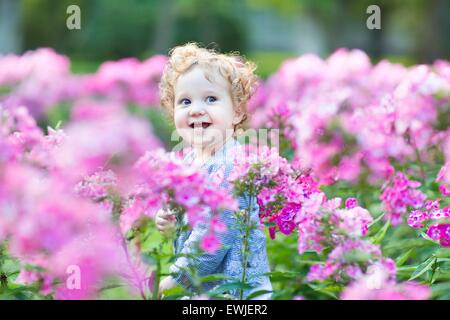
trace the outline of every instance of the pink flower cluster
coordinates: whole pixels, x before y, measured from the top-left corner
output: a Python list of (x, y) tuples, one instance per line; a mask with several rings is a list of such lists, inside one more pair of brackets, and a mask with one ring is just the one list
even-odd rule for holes
[(295, 175), (294, 170), (287, 160), (279, 156), (278, 152), (273, 148), (267, 146), (263, 146), (258, 149), (252, 145), (236, 148), (235, 153), (233, 170), (229, 177), (229, 181), (233, 183), (235, 190), (238, 194), (247, 194), (256, 198), (259, 206), (261, 223), (276, 223), (268, 229), (272, 238), (277, 230), (287, 235), (297, 228), (295, 218), (302, 208), (302, 204), (305, 200), (310, 199), (313, 193), (320, 193), (316, 183), (307, 175)]
[(142, 106), (159, 106), (159, 95), (158, 84), (168, 57), (161, 55), (156, 55), (141, 62), (134, 58), (128, 58), (116, 61), (108, 61), (102, 64), (96, 73), (85, 75), (72, 74), (70, 70), (70, 60), (65, 56), (56, 53), (53, 49), (42, 48), (34, 51), (29, 51), (20, 56), (11, 54), (0, 57), (0, 87), (5, 94), (0, 94), (0, 102), (7, 108), (14, 108), (19, 105), (24, 105), (36, 119), (44, 117), (50, 109), (62, 102), (75, 102), (86, 99), (112, 101), (123, 103), (132, 103)]
[(345, 288), (340, 297), (343, 300), (424, 300), (431, 297), (431, 291), (429, 287), (417, 283), (413, 281), (409, 281), (402, 283), (396, 283), (395, 276), (395, 264), (391, 261), (387, 263), (383, 262), (371, 265), (366, 274), (362, 276)]
[(29, 151), (39, 144), (43, 140), (44, 135), (41, 129), (36, 125), (36, 121), (29, 114), (26, 109), (22, 107), (16, 108), (10, 111), (6, 110), (0, 106), (0, 124), (1, 128), (0, 135), (0, 161), (8, 161), (19, 160), (23, 158), (25, 152)]
[(419, 208), (423, 205), (426, 198), (426, 195), (417, 189), (421, 185), (419, 181), (409, 180), (401, 171), (392, 176), (382, 187), (382, 194), (380, 195), (380, 199), (383, 203), (385, 215), (385, 219), (390, 219), (392, 225), (398, 225), (402, 223), (403, 215), (407, 213), (409, 207)]
[[(120, 271), (124, 263), (117, 237), (117, 233), (107, 214), (103, 214), (97, 206), (76, 196), (64, 182), (46, 176), (44, 172), (25, 164), (10, 162), (0, 164), (0, 240), (8, 239), (8, 249), (11, 255), (19, 259), (23, 266), (31, 265), (33, 269), (22, 269), (25, 274), (18, 278), (26, 284), (30, 281), (37, 280), (42, 281), (41, 294), (53, 294), (59, 299), (76, 298), (93, 298), (100, 287), (102, 280)], [(68, 269), (74, 266), (80, 270), (80, 286), (72, 290), (65, 284), (69, 276)]]
[[(334, 198), (323, 203), (319, 212), (310, 218), (311, 222), (307, 225), (317, 228), (315, 232), (316, 236), (306, 239), (308, 242), (304, 240), (300, 231), (299, 236), (299, 245), (301, 242), (303, 251), (299, 249), (300, 254), (306, 250), (314, 250), (320, 253), (325, 246), (333, 248), (326, 258), (325, 264), (318, 264), (312, 265), (307, 276), (307, 281), (322, 281), (332, 277), (337, 281), (346, 281), (349, 279), (355, 279), (362, 275), (367, 266), (382, 259), (380, 247), (366, 240), (361, 239), (368, 232), (368, 227), (373, 221), (372, 217), (367, 210), (359, 206), (357, 200), (353, 198), (348, 198), (345, 202), (345, 209), (340, 209), (341, 202), (341, 198)], [(312, 243), (316, 246), (307, 246)]]
[(255, 196), (259, 205), (261, 222), (268, 226), (270, 235), (273, 239), (277, 231), (287, 235), (294, 232), (298, 234), (298, 252), (302, 254), (309, 249), (321, 254), (325, 248), (331, 248), (331, 252), (327, 255), (325, 263), (312, 265), (307, 276), (307, 281), (321, 281), (331, 278), (340, 282), (346, 282), (360, 278), (371, 265), (379, 263), (394, 264), (391, 260), (382, 259), (381, 247), (361, 238), (368, 232), (368, 227), (373, 221), (369, 211), (359, 206), (358, 201), (354, 198), (348, 198), (345, 202), (345, 208), (340, 208), (342, 202), (340, 198), (327, 200), (317, 183), (307, 172), (300, 173), (283, 158), (279, 156), (276, 150), (265, 147), (258, 149), (247, 146), (237, 151), (238, 155), (235, 159), (235, 171), (229, 176), (237, 194), (245, 193)]
[(431, 199), (424, 204), (424, 207), (419, 210), (415, 210), (410, 212), (407, 222), (413, 228), (426, 228), (426, 235), (433, 240), (438, 241), (441, 246), (446, 247), (450, 247), (450, 223), (447, 222), (450, 218), (450, 205), (443, 208), (440, 207), (440, 199), (432, 201)]
[(95, 74), (86, 77), (83, 84), (85, 93), (91, 95), (98, 95), (109, 98), (114, 101), (120, 101), (124, 103), (130, 102), (146, 106), (159, 105), (158, 84), (168, 57), (161, 55), (156, 55), (142, 62), (134, 58), (127, 58), (116, 61), (110, 61), (103, 63)]
[(71, 179), (75, 182), (86, 175), (90, 175), (99, 170), (112, 169), (122, 183), (127, 185), (125, 181), (132, 165), (145, 152), (162, 146), (159, 140), (154, 134), (153, 130), (149, 123), (143, 119), (131, 115), (122, 110), (122, 111), (95, 118), (84, 119), (69, 122), (64, 128), (65, 138), (55, 150), (52, 155), (52, 167), (54, 171), (63, 172), (66, 179)]
[(225, 225), (215, 218), (219, 214), (226, 209), (237, 210), (237, 204), (235, 200), (228, 192), (213, 181), (209, 181), (206, 175), (195, 168), (184, 163), (175, 155), (159, 149), (154, 151), (145, 153), (136, 163), (134, 167), (139, 178), (137, 186), (130, 195), (130, 200), (121, 217), (121, 227), (124, 232), (131, 228), (143, 216), (153, 217), (159, 209), (171, 209), (182, 218), (183, 213), (187, 216), (187, 222), (192, 227), (199, 223), (209, 223), (209, 232), (201, 242), (201, 245), (205, 251), (210, 252), (217, 250), (219, 246), (214, 233), (225, 231)]
[(272, 239), (278, 231), (288, 235), (295, 231), (298, 235), (298, 250), (300, 254), (307, 250), (322, 251), (324, 246), (336, 243), (336, 236), (339, 235), (345, 239), (357, 238), (366, 234), (369, 225), (372, 221), (372, 217), (366, 209), (359, 207), (356, 199), (352, 198), (347, 199), (345, 209), (339, 209), (342, 199), (336, 198), (327, 201), (324, 193), (320, 190), (317, 182), (306, 172), (301, 173), (283, 158), (279, 156), (276, 150), (265, 146), (256, 151), (251, 145), (239, 149), (235, 158), (234, 169), (229, 179), (233, 184), (236, 192), (240, 194), (249, 194), (255, 196), (259, 206), (261, 222), (269, 226), (269, 233)]
[(53, 49), (45, 48), (27, 52), (21, 56), (11, 54), (0, 57), (0, 87), (7, 88), (5, 96), (0, 95), (0, 102), (7, 108), (14, 108), (20, 105), (24, 105), (34, 117), (39, 117), (50, 108), (61, 101), (71, 96), (74, 84), (70, 79), (70, 62), (67, 57), (57, 54)]
[[(40, 281), (40, 292), (45, 295), (51, 294), (60, 299), (71, 299), (94, 298), (105, 279), (111, 276), (125, 276), (134, 281), (136, 277), (135, 267), (126, 257), (123, 247), (123, 239), (118, 228), (113, 222), (109, 211), (93, 202), (107, 194), (109, 186), (115, 186), (115, 176), (111, 171), (95, 172), (81, 181), (81, 171), (75, 166), (66, 166), (59, 159), (68, 155), (64, 153), (72, 137), (59, 130), (49, 130), (49, 135), (45, 135), (24, 107), (8, 110), (0, 108), (0, 241), (8, 240), (8, 252), (20, 261), (23, 268), (16, 282), (24, 284)], [(67, 284), (71, 273), (75, 269), (79, 277), (78, 285), (74, 288)], [(76, 160), (86, 159), (90, 156), (88, 151)], [(138, 278), (145, 279), (145, 274), (141, 273)], [(96, 138), (94, 134), (90, 139)]]
[(324, 264), (316, 264), (312, 265), (307, 275), (307, 281), (322, 281), (331, 278), (338, 282), (348, 281), (360, 278), (365, 272), (368, 266), (383, 261), (388, 264), (390, 260), (383, 260), (380, 247), (366, 240), (356, 239), (346, 239), (340, 244), (336, 245), (327, 258)]
[[(441, 119), (437, 114), (444, 111), (450, 92), (450, 81), (448, 77), (448, 61), (438, 61), (432, 66), (421, 65), (409, 68), (383, 60), (373, 66), (368, 56), (360, 50), (339, 49), (325, 60), (315, 55), (309, 54), (285, 61), (277, 72), (269, 78), (266, 83), (261, 83), (250, 105), (254, 127), (266, 126), (279, 129), (295, 152), (294, 156), (302, 165), (313, 169), (313, 174), (319, 178), (319, 182), (328, 184), (340, 180), (356, 182), (364, 171), (368, 170), (370, 182), (381, 182), (393, 172), (392, 161), (402, 162), (416, 160), (418, 150), (423, 161), (431, 161), (426, 148), (432, 144), (437, 134), (444, 133), (434, 129)], [(445, 147), (441, 145), (441, 150), (445, 152)]]

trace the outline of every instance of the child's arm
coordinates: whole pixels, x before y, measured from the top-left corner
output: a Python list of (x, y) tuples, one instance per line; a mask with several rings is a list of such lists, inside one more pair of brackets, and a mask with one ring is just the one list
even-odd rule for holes
[(185, 243), (181, 251), (181, 254), (193, 254), (194, 256), (190, 259), (187, 257), (179, 257), (170, 268), (170, 272), (178, 274), (172, 278), (179, 284), (188, 289), (192, 286), (192, 280), (186, 269), (191, 268), (195, 268), (199, 276), (202, 276), (215, 273), (217, 268), (224, 258), (229, 249), (238, 238), (239, 240), (239, 234), (233, 212), (230, 210), (226, 210), (220, 214), (220, 220), (227, 225), (227, 231), (216, 234), (217, 237), (221, 244), (221, 248), (213, 254), (209, 254), (201, 251), (197, 252), (195, 250), (199, 242), (208, 231), (208, 226), (205, 224), (200, 224), (194, 228)]

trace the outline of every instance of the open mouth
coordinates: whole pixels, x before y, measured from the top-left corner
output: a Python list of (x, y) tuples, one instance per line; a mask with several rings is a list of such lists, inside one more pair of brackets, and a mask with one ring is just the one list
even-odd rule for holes
[(211, 124), (212, 123), (204, 122), (199, 122), (197, 123), (192, 123), (189, 125), (192, 129), (197, 128), (201, 128), (205, 129), (209, 127)]

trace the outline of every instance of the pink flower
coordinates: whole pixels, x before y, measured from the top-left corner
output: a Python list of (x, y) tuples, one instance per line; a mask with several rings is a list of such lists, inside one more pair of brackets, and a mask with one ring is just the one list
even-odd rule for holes
[(422, 206), (426, 198), (425, 194), (415, 189), (420, 186), (420, 182), (409, 180), (402, 172), (398, 172), (393, 178), (383, 189), (380, 199), (382, 200), (386, 214), (386, 218), (391, 218), (392, 225), (399, 225), (402, 221), (402, 215), (407, 212), (407, 207), (419, 208)]
[(213, 232), (221, 233), (226, 232), (227, 228), (226, 224), (221, 221), (218, 217), (213, 217), (211, 220), (211, 228)]
[(286, 235), (288, 235), (295, 229), (296, 225), (296, 224), (291, 221), (283, 220), (280, 216), (277, 220), (277, 226), (278, 226), (280, 231)]
[(130, 194), (130, 198), (134, 198), (122, 215), (123, 228), (129, 227), (143, 215), (150, 216), (162, 207), (177, 208), (179, 214), (186, 214), (190, 228), (201, 222), (208, 222), (210, 229), (214, 232), (221, 232), (227, 228), (215, 217), (226, 209), (237, 210), (237, 202), (227, 190), (207, 177), (206, 173), (186, 164), (179, 158), (160, 149), (153, 152), (148, 152), (138, 159), (134, 167), (137, 178), (137, 183), (134, 191)]
[(156, 105), (159, 101), (159, 95), (158, 84), (168, 57), (160, 55), (156, 55), (143, 62), (141, 62), (134, 58), (126, 58), (116, 61), (107, 61), (100, 66), (98, 71), (94, 74), (86, 77), (83, 82), (85, 93), (93, 95), (103, 95), (115, 100), (123, 102), (132, 102), (146, 106)]
[(450, 224), (440, 224), (438, 227), (440, 234), (440, 245), (446, 247), (450, 247)]
[(357, 206), (350, 209), (337, 210), (333, 213), (340, 219), (338, 226), (348, 234), (348, 235), (353, 237), (358, 236), (364, 236), (367, 232), (369, 224), (373, 221), (372, 217), (366, 209)]
[(307, 276), (307, 280), (310, 281), (317, 281), (317, 280), (321, 281), (325, 280), (330, 276), (330, 272), (328, 272), (329, 268), (328, 270), (324, 265), (319, 264), (315, 264), (311, 266)]
[(269, 227), (269, 235), (272, 240), (274, 240), (276, 236), (276, 231), (275, 227)]
[(70, 68), (70, 62), (68, 57), (60, 55), (52, 49), (46, 48), (41, 48), (36, 50), (27, 52), (20, 56), (8, 55), (0, 57), (0, 86), (11, 86), (11, 90), (8, 94), (0, 96), (0, 102), (6, 107), (12, 109), (22, 105), (26, 107), (32, 116), (37, 118), (40, 117), (53, 106), (71, 97), (71, 91), (76, 91), (77, 84), (71, 81)]
[(108, 196), (108, 192), (114, 188), (117, 182), (117, 178), (115, 174), (110, 170), (106, 171), (99, 171), (89, 176), (87, 176), (75, 186), (75, 192), (82, 196), (87, 198), (91, 198), (95, 201), (101, 200), (107, 196)]
[(443, 167), (442, 167), (437, 175), (436, 180), (436, 182), (442, 182), (450, 186), (450, 161), (447, 161)]
[(15, 283), (26, 285), (30, 285), (34, 283), (40, 279), (40, 275), (39, 272), (32, 270), (22, 269), (17, 277), (15, 281)]
[(426, 211), (416, 210), (415, 210), (410, 213), (410, 214), (407, 221), (410, 226), (414, 228), (422, 228), (423, 226), (423, 222), (428, 220), (429, 219), (429, 215)]
[(345, 272), (349, 278), (354, 279), (356, 279), (362, 276), (363, 273), (360, 267), (358, 267), (360, 266), (350, 265), (345, 268)]
[(434, 240), (440, 240), (441, 234), (439, 227), (436, 223), (435, 225), (431, 225), (426, 232), (429, 237)]
[(440, 185), (439, 188), (440, 192), (441, 190), (442, 195), (446, 196), (450, 196), (450, 187), (447, 187), (443, 185)]
[(362, 281), (360, 281), (352, 284), (344, 290), (341, 296), (341, 300), (427, 300), (431, 295), (431, 290), (427, 287), (413, 282), (409, 282), (398, 284), (384, 284), (379, 288), (373, 288)]
[(442, 209), (442, 211), (443, 213), (446, 218), (450, 218), (450, 205), (445, 207)]
[(357, 206), (358, 206), (358, 201), (354, 198), (348, 198), (345, 202), (345, 207), (348, 209), (352, 209)]
[(200, 248), (206, 252), (206, 253), (213, 254), (218, 250), (220, 249), (221, 245), (219, 241), (215, 235), (213, 234), (208, 234), (204, 236), (200, 242)]

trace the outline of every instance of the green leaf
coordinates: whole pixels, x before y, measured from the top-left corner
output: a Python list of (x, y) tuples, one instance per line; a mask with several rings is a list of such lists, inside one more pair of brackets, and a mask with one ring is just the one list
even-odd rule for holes
[(368, 227), (369, 229), (374, 225), (377, 223), (384, 217), (385, 213), (384, 211), (383, 213), (376, 218)]
[(121, 287), (125, 287), (125, 285), (121, 284), (110, 284), (112, 285), (107, 285), (99, 289), (98, 291), (101, 292), (112, 289), (120, 288)]
[(310, 283), (308, 283), (307, 286), (308, 286), (315, 291), (322, 293), (334, 299), (338, 299), (338, 297), (335, 293), (340, 289), (335, 286), (322, 287), (321, 285), (317, 285)]
[(450, 258), (450, 250), (448, 250), (448, 248), (441, 247), (436, 250), (434, 255), (438, 258)]
[(419, 277), (429, 270), (431, 270), (432, 267), (436, 261), (436, 258), (433, 256), (429, 258), (417, 267), (415, 271), (412, 274), (409, 280), (413, 280)]
[(413, 251), (413, 249), (410, 249), (395, 259), (395, 260), (397, 267), (402, 266), (408, 259)]
[(390, 225), (390, 220), (388, 220), (380, 230), (371, 238), (371, 242), (374, 244), (380, 244), (386, 234), (387, 231)]
[(266, 290), (259, 290), (255, 292), (254, 292), (247, 296), (246, 300), (250, 300), (254, 298), (262, 295), (267, 293), (271, 293), (274, 291)]
[(249, 289), (253, 288), (249, 285), (238, 281), (237, 282), (227, 283), (220, 285), (216, 287), (208, 293), (211, 295), (222, 294), (222, 293), (230, 290), (239, 289)]
[(402, 266), (397, 268), (397, 272), (411, 272), (415, 270), (416, 270), (417, 266)]
[[(272, 281), (280, 280), (288, 278), (293, 278), (297, 276), (299, 276), (302, 274), (299, 272), (286, 272), (278, 271), (275, 271), (271, 272), (263, 273), (262, 275), (270, 277)], [(253, 277), (249, 277), (250, 280)], [(261, 276), (259, 275), (254, 275), (257, 276)]]
[(168, 289), (164, 291), (164, 295), (162, 299), (163, 300), (171, 300), (175, 299), (180, 298), (187, 295), (186, 291), (180, 286), (175, 286), (175, 287)]
[(229, 280), (232, 278), (223, 274), (212, 274), (200, 278), (201, 282), (215, 281), (224, 280)]

